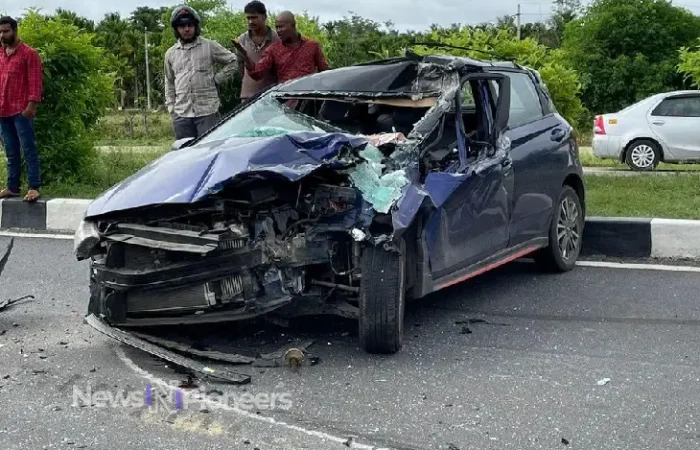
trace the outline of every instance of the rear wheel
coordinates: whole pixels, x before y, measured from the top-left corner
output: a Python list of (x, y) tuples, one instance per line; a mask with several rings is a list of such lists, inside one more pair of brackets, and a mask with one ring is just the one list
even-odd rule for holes
[(627, 164), (632, 170), (639, 171), (650, 171), (655, 169), (660, 162), (661, 154), (659, 147), (655, 142), (648, 140), (638, 140), (631, 144), (625, 158)]
[(571, 186), (565, 185), (561, 191), (558, 204), (552, 218), (549, 234), (549, 246), (539, 251), (535, 258), (536, 262), (548, 271), (559, 272), (565, 272), (573, 269), (580, 253), (583, 235), (584, 219), (580, 200), (576, 192)]
[(361, 264), (361, 281), (359, 301), (359, 335), (361, 347), (369, 353), (389, 354), (398, 352), (403, 344), (403, 328), (405, 305), (405, 251), (398, 252), (385, 250), (381, 247), (375, 247), (370, 245), (363, 249)]

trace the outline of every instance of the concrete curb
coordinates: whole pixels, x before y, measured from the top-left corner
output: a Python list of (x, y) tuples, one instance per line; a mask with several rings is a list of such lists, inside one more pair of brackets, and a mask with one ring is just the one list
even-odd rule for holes
[(80, 223), (92, 199), (66, 199), (62, 198), (50, 199), (40, 199), (33, 203), (24, 202), (21, 198), (0, 200), (0, 229), (26, 229), (38, 231), (66, 232), (73, 233)]
[[(583, 238), (582, 256), (600, 256), (630, 258), (657, 258), (700, 259), (700, 221), (652, 218), (627, 218), (589, 217), (586, 221)], [(23, 202), (21, 198), (12, 199), (0, 200), (0, 229), (22, 229), (42, 231), (74, 233), (92, 199), (41, 199), (33, 204)]]
[(690, 220), (651, 218), (624, 218), (588, 217), (584, 231), (582, 255), (587, 256), (608, 256), (615, 257), (648, 258), (700, 259), (700, 221)]

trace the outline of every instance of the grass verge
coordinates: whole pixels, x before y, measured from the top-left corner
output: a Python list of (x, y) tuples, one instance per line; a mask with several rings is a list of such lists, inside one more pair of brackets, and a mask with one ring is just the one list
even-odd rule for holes
[(623, 177), (588, 175), (585, 180), (588, 194), (588, 216), (656, 217), (661, 218), (700, 219), (700, 174), (682, 174), (670, 176), (645, 176)]
[[(134, 174), (140, 169), (166, 152), (168, 150), (162, 150), (145, 152), (124, 150), (109, 152), (100, 152), (97, 158), (94, 169), (88, 179), (84, 179), (80, 176), (75, 176), (73, 179), (44, 186), (41, 190), (43, 196), (47, 197), (76, 198), (82, 198), (87, 199), (94, 198), (115, 184)], [(0, 158), (0, 182), (4, 186), (6, 178), (6, 162), (5, 158)]]
[[(627, 165), (612, 159), (603, 159), (594, 155), (590, 149), (586, 148), (582, 148), (580, 152), (580, 157), (583, 167), (599, 167), (610, 168), (611, 170), (630, 171), (631, 169)], [(700, 164), (672, 164), (660, 163), (656, 170), (657, 171), (700, 171)]]
[[(588, 215), (597, 216), (659, 217), (666, 218), (700, 219), (700, 173), (698, 174), (683, 174), (671, 176), (646, 176), (622, 177), (586, 175)], [(93, 198), (134, 173), (166, 152), (166, 147), (155, 151), (146, 152), (123, 150), (111, 152), (100, 152), (95, 169), (90, 180), (82, 180), (78, 177), (73, 180), (43, 187), (42, 192), (45, 197)], [(3, 157), (0, 161), (0, 180), (5, 180), (5, 162)]]

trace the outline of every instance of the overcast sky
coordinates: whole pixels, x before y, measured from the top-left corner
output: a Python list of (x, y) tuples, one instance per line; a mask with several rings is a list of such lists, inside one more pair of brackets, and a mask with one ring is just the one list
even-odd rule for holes
[[(469, 24), (492, 21), (501, 16), (517, 14), (517, 4), (521, 2), (522, 22), (529, 22), (546, 19), (551, 10), (551, 0), (371, 0), (355, 0), (351, 2), (332, 0), (263, 0), (271, 11), (278, 11), (288, 9), (296, 12), (305, 10), (324, 21), (336, 19), (348, 14), (350, 9), (357, 14), (381, 22), (392, 20), (399, 29), (426, 29), (433, 23), (448, 25), (452, 23), (465, 23)], [(116, 3), (104, 0), (1, 0), (0, 12), (16, 16), (20, 16), (29, 4), (42, 8), (46, 12), (52, 12), (58, 7), (75, 11), (80, 14), (94, 20), (100, 20), (107, 12), (119, 12), (125, 17), (138, 6), (148, 6), (155, 7), (172, 5), (176, 2), (165, 0), (120, 0)], [(700, 0), (674, 0), (675, 4), (687, 7), (696, 14), (700, 14)], [(242, 8), (247, 0), (230, 2), (233, 7)]]

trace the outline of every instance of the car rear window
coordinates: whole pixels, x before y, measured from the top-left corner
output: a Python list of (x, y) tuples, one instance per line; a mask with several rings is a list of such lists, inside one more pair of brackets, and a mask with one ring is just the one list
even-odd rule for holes
[(656, 107), (652, 113), (653, 116), (687, 117), (700, 117), (700, 97), (696, 96), (687, 96), (685, 97), (674, 97), (668, 98), (663, 101)]

